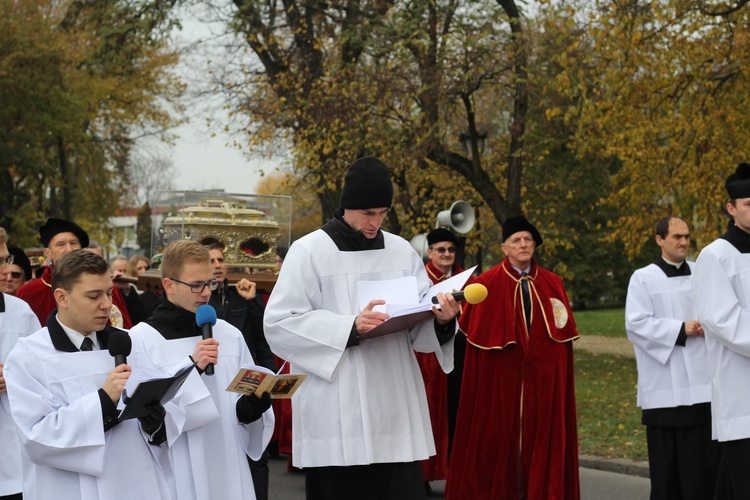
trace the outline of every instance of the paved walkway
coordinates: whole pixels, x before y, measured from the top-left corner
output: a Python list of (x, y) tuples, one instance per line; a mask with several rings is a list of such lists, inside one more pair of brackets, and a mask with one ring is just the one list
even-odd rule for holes
[(630, 341), (626, 338), (616, 338), (599, 336), (583, 335), (573, 343), (575, 349), (584, 349), (596, 353), (602, 353), (619, 355), (634, 358), (634, 348)]
[[(624, 498), (647, 499), (650, 490), (648, 462), (639, 462), (623, 459), (609, 459), (588, 455), (581, 455), (578, 462), (581, 467), (581, 496), (583, 500), (603, 500)], [(270, 472), (269, 500), (295, 500), (304, 498), (304, 475), (299, 472), (293, 473), (286, 472), (286, 459), (270, 459)], [(574, 344), (574, 349), (584, 349), (592, 352), (634, 357), (633, 345), (625, 338), (616, 338), (597, 336), (581, 336)], [(433, 493), (429, 498), (442, 498), (446, 481), (432, 481)], [(619, 483), (626, 484), (619, 487)]]

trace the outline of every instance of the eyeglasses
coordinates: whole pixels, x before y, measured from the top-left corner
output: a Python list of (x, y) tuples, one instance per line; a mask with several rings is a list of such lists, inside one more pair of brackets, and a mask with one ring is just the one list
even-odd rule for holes
[(4, 258), (0, 258), (0, 266), (8, 265), (12, 265), (14, 262), (14, 256), (15, 255), (11, 254)]
[(205, 282), (188, 283), (174, 278), (168, 278), (171, 280), (190, 287), (191, 292), (201, 294), (207, 286), (211, 292), (217, 289), (221, 282), (217, 280), (212, 280)]
[(24, 275), (24, 273), (20, 271), (13, 271), (9, 273), (12, 279), (19, 279), (23, 277)]
[(456, 252), (456, 248), (454, 247), (437, 247), (432, 249), (436, 251), (441, 255), (447, 252), (448, 253), (452, 254)]

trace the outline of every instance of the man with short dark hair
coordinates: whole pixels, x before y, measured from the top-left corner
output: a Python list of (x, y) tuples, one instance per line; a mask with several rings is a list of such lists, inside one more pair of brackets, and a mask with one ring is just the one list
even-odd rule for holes
[(359, 336), (386, 322), (388, 315), (373, 308), (386, 302), (374, 296), (362, 309), (358, 297), (359, 282), (411, 278), (420, 299), (427, 294), (431, 284), (420, 258), (406, 240), (381, 230), (381, 225), (392, 205), (393, 187), (387, 166), (375, 157), (357, 159), (346, 172), (340, 206), (333, 218), (320, 229), (296, 241), (289, 250), (266, 309), (264, 323), (267, 340), (277, 355), (290, 361), (290, 371), (309, 375), (293, 399), (293, 464), (306, 470), (306, 493), (308, 500), (386, 498), (390, 500), (426, 498), (421, 462), (435, 452), (424, 385), (414, 351), (434, 354), (446, 373), (452, 368), (455, 320), (459, 308), (451, 294), (437, 294), (441, 309), (433, 308), (434, 317), (408, 330), (364, 340)]
[(23, 494), (26, 499), (70, 498), (88, 500), (128, 498), (151, 499), (169, 498), (170, 493), (163, 473), (172, 467), (163, 452), (167, 438), (164, 408), (158, 402), (152, 405), (150, 415), (119, 422), (117, 406), (132, 369), (144, 367), (152, 374), (155, 369), (143, 352), (135, 348), (128, 355), (128, 361), (113, 368), (113, 358), (107, 350), (109, 340), (118, 330), (108, 324), (113, 287), (108, 266), (102, 257), (88, 251), (74, 250), (59, 257), (51, 278), (51, 286), (58, 308), (51, 313), (46, 326), (30, 336), (20, 339), (8, 357), (5, 369), (11, 413), (17, 427), (23, 450)]
[(750, 259), (750, 164), (744, 162), (726, 179), (725, 186), (730, 199), (725, 208), (732, 218), (725, 233), (702, 250), (696, 262), (693, 277), (693, 288), (699, 321), (705, 332), (705, 341), (712, 386), (711, 407), (712, 411), (713, 437), (719, 441), (722, 468), (718, 477), (727, 484), (719, 484), (720, 489), (726, 489), (730, 498), (750, 498), (750, 476), (747, 472), (747, 465), (750, 460), (750, 393), (747, 388), (750, 377)]
[(642, 409), (642, 423), (646, 425), (652, 498), (714, 498), (718, 464), (718, 447), (711, 437), (711, 383), (703, 329), (699, 321), (693, 297), (691, 274), (693, 263), (686, 260), (690, 242), (690, 231), (686, 221), (677, 217), (666, 217), (657, 222), (655, 240), (662, 252), (655, 262), (634, 272), (631, 278), (626, 299), (625, 319), (628, 338), (634, 345), (638, 370), (637, 403)]
[[(49, 218), (39, 230), (40, 238), (43, 245), (45, 257), (53, 263), (45, 268), (40, 278), (35, 279), (22, 286), (17, 292), (17, 296), (28, 303), (37, 316), (42, 326), (45, 326), (50, 313), (57, 307), (51, 288), (51, 278), (56, 261), (70, 251), (87, 247), (89, 243), (88, 234), (78, 224), (64, 219), (54, 218)], [(126, 307), (119, 290), (114, 289), (113, 296), (114, 313), (111, 320), (114, 325), (127, 329), (132, 326)]]
[(227, 277), (227, 269), (222, 248), (218, 244), (214, 244), (209, 247), (210, 260), (213, 276), (220, 284), (218, 288), (212, 292), (209, 302), (217, 312), (217, 318), (225, 320), (241, 332), (252, 355), (257, 364), (276, 371), (276, 362), (263, 333), (263, 316), (265, 307), (257, 291), (256, 283), (244, 278), (240, 279), (234, 286), (230, 286)]
[[(258, 460), (270, 439), (274, 421), (269, 394), (247, 396), (225, 391), (241, 367), (256, 367), (241, 333), (224, 320), (218, 320), (212, 329), (213, 338), (202, 339), (202, 333), (196, 322), (196, 313), (199, 307), (207, 304), (212, 292), (221, 284), (213, 279), (209, 251), (197, 241), (179, 240), (169, 244), (164, 251), (160, 268), (164, 293), (160, 303), (149, 319), (135, 326), (130, 332), (134, 345), (143, 345), (156, 365), (166, 372), (172, 372), (190, 359), (196, 362), (198, 370), (190, 375), (183, 386), (184, 400), (189, 400), (192, 395), (211, 395), (199, 404), (186, 404), (186, 423), (179, 438), (170, 449), (175, 465), (173, 486), (178, 499), (215, 500), (255, 500), (255, 491), (246, 456)], [(216, 372), (210, 376), (205, 370), (210, 363)]]
[[(40, 329), (40, 323), (26, 302), (13, 296), (0, 293), (0, 441), (3, 451), (0, 455), (0, 499), (7, 500), (20, 500), (22, 496), (22, 475), (20, 459), (21, 451), (20, 444), (15, 425), (11, 417), (4, 373), (4, 364), (8, 355), (19, 339), (27, 336)], [(7, 234), (4, 229), (0, 227), (0, 289), (5, 284), (16, 258), (15, 254), (11, 253), (7, 247)]]
[(478, 277), (475, 281), (487, 287), (489, 299), (476, 305), (464, 305), (459, 323), (460, 333), (468, 338), (460, 403), (446, 489), (446, 499), (453, 500), (470, 498), (535, 499), (561, 498), (572, 500), (580, 498), (572, 341), (579, 337), (562, 280), (559, 276), (537, 265), (533, 257), (535, 250), (544, 243), (538, 229), (522, 215), (506, 219), (502, 227), (503, 249), (506, 257), (501, 263)]

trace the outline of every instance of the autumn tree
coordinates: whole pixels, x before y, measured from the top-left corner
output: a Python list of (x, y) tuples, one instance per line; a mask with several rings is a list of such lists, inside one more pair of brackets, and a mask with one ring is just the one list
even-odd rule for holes
[(81, 0), (60, 2), (0, 0), (0, 26), (4, 35), (0, 43), (0, 91), (4, 104), (0, 114), (0, 153), (0, 190), (2, 194), (2, 224), (12, 231), (15, 243), (29, 245), (37, 244), (34, 227), (50, 214), (75, 219), (88, 229), (97, 228), (115, 211), (128, 191), (127, 167), (131, 150), (137, 139), (143, 135), (163, 134), (173, 122), (170, 112), (183, 87), (168, 71), (178, 57), (167, 45), (166, 28), (170, 25), (169, 12), (175, 2)]
[[(275, 139), (281, 131), (292, 142), (297, 173), (315, 186), (325, 220), (338, 205), (338, 194), (345, 167), (360, 154), (376, 154), (392, 167), (398, 188), (408, 190), (411, 183), (429, 191), (423, 177), (461, 175), (459, 184), (473, 187), (498, 221), (521, 210), (521, 178), (526, 101), (525, 52), (521, 14), (513, 1), (475, 2), (469, 10), (460, 2), (353, 2), (318, 4), (291, 1), (281, 4), (242, 0), (235, 0), (237, 11), (231, 23), (256, 56), (258, 64), (242, 61), (244, 80), (232, 80), (233, 66), (221, 84), (238, 98), (237, 111), (248, 116), (251, 143), (258, 144)], [(495, 152), (506, 152), (500, 161), (483, 164), (476, 147), (477, 127), (507, 112), (512, 118), (497, 129)], [(477, 121), (477, 99), (487, 85), (506, 85), (513, 89), (498, 109), (480, 105), (480, 112), (491, 111)], [(411, 213), (407, 207), (401, 221), (397, 212), (391, 212), (390, 229), (398, 232), (406, 229), (401, 222), (435, 216)], [(465, 128), (474, 139), (473, 148), (467, 155), (461, 148), (457, 137)], [(424, 207), (410, 192), (413, 207)], [(426, 191), (425, 200), (436, 199)]]
[(261, 195), (284, 195), (292, 197), (291, 231), (290, 240), (294, 241), (319, 228), (320, 224), (319, 205), (317, 198), (313, 190), (299, 178), (288, 172), (279, 171), (264, 176), (257, 186), (257, 193)]
[[(707, 2), (699, 0), (659, 2), (597, 1), (592, 8), (581, 2), (566, 7), (577, 10), (580, 27), (578, 40), (561, 53), (559, 60), (567, 77), (559, 79), (560, 88), (575, 100), (575, 105), (565, 110), (565, 119), (575, 119), (579, 125), (572, 143), (581, 156), (594, 152), (620, 160), (622, 166), (612, 178), (613, 190), (606, 203), (621, 208), (619, 216), (612, 222), (612, 237), (621, 240), (628, 255), (634, 256), (652, 239), (654, 221), (664, 215), (678, 215), (690, 221), (699, 249), (723, 232), (726, 223), (720, 210), (725, 202), (724, 179), (747, 157), (750, 117), (746, 111), (750, 95), (747, 90), (750, 67), (750, 9), (745, 2)], [(588, 49), (581, 59), (573, 56), (581, 46)]]

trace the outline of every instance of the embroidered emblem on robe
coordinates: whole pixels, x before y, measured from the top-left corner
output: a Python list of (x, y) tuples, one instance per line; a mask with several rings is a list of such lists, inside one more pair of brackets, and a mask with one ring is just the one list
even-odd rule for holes
[(568, 313), (566, 308), (564, 304), (559, 300), (555, 298), (550, 298), (553, 310), (555, 322), (555, 326), (558, 328), (563, 328), (567, 324), (568, 320)]

